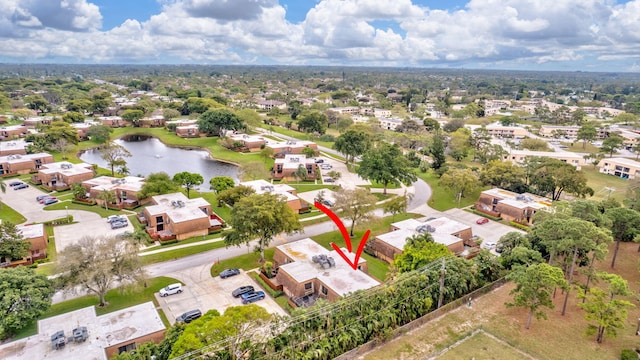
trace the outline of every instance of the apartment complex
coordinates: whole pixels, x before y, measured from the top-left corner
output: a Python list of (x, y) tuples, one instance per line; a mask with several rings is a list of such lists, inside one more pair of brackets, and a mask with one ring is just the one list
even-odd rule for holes
[(70, 186), (76, 183), (81, 183), (86, 180), (92, 179), (95, 175), (94, 165), (84, 163), (74, 164), (67, 162), (56, 162), (54, 163), (42, 164), (36, 175), (32, 176), (32, 182), (39, 184), (50, 190), (65, 190), (70, 188)]
[(479, 211), (495, 217), (501, 217), (508, 221), (512, 221), (529, 226), (533, 224), (533, 216), (537, 211), (549, 209), (552, 203), (551, 199), (528, 193), (518, 194), (510, 191), (496, 188), (481, 192), (478, 200), (475, 204), (475, 209)]
[(598, 164), (599, 172), (619, 177), (623, 179), (634, 179), (640, 175), (640, 162), (633, 160), (625, 158), (606, 158), (601, 160)]

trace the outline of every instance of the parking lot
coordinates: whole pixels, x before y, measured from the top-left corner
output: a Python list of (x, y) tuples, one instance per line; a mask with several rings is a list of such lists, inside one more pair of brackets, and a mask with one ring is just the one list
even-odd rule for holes
[[(321, 156), (316, 159), (323, 159), (323, 164), (330, 164), (333, 168), (325, 170), (320, 169), (322, 177), (322, 179), (329, 178), (327, 174), (331, 171), (339, 172), (342, 176), (334, 183), (348, 189), (353, 189), (359, 185), (370, 185), (370, 182), (361, 178), (357, 174), (349, 172), (345, 163), (325, 156)], [(327, 183), (330, 184), (335, 184), (333, 183)]]
[[(203, 314), (214, 308), (222, 314), (229, 306), (239, 306), (243, 305), (240, 298), (234, 298), (231, 294), (236, 288), (247, 285), (252, 285), (256, 291), (263, 290), (244, 270), (238, 275), (223, 279), (219, 277), (212, 278), (209, 274), (210, 266), (202, 267), (189, 269), (184, 272), (168, 275), (182, 281), (185, 285), (182, 293), (161, 297), (156, 293), (157, 300), (171, 324), (175, 323), (175, 318), (187, 311), (197, 309), (201, 310)], [(264, 308), (271, 314), (286, 315), (286, 313), (265, 290), (266, 298), (253, 303)]]

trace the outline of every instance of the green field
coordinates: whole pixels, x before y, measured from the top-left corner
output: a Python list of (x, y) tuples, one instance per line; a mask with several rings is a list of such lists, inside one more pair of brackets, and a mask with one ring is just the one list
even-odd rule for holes
[(471, 193), (465, 195), (459, 204), (458, 203), (455, 198), (455, 194), (450, 190), (438, 185), (439, 177), (432, 171), (430, 170), (425, 173), (419, 172), (416, 175), (430, 185), (432, 191), (432, 195), (427, 204), (434, 209), (441, 211), (445, 211), (454, 208), (463, 208), (472, 205), (479, 198), (480, 192), (486, 190), (488, 187), (480, 187), (476, 189)]
[(473, 359), (480, 360), (507, 360), (527, 358), (529, 357), (506, 343), (497, 340), (484, 332), (478, 332), (473, 335), (463, 340), (441, 355), (436, 358), (442, 360)]
[(10, 222), (14, 224), (20, 224), (25, 222), (26, 218), (21, 214), (10, 207), (4, 203), (0, 202), (0, 218), (1, 220)]

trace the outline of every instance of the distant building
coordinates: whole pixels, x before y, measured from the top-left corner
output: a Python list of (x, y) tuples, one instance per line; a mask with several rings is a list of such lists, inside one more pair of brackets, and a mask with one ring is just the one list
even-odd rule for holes
[(35, 172), (42, 168), (43, 164), (49, 164), (54, 162), (53, 156), (47, 153), (38, 153), (34, 154), (19, 155), (17, 154), (12, 155), (0, 156), (0, 176), (8, 176), (22, 174), (27, 174)]
[(434, 218), (436, 219), (426, 220), (409, 219), (400, 222), (392, 223), (390, 232), (378, 235), (372, 240), (367, 243), (367, 248), (377, 257), (389, 263), (393, 262), (395, 256), (403, 253), (407, 240), (414, 236), (426, 233), (430, 234), (435, 242), (446, 246), (452, 252), (462, 256), (465, 250), (464, 244), (472, 239), (472, 231), (471, 227), (446, 217)]
[(572, 165), (576, 167), (577, 170), (580, 170), (582, 166), (586, 165), (586, 159), (582, 156), (576, 153), (566, 151), (552, 152), (521, 150), (511, 150), (510, 153), (503, 156), (503, 160), (521, 164), (526, 160), (533, 157), (548, 158), (553, 158)]
[(142, 118), (139, 123), (141, 128), (142, 127), (146, 128), (157, 127), (163, 127), (165, 124), (165, 120), (163, 115), (153, 115), (151, 116)]
[(241, 151), (247, 151), (251, 152), (260, 151), (264, 147), (266, 143), (265, 139), (261, 136), (252, 135), (237, 133), (238, 134), (233, 134), (229, 136), (234, 142), (242, 143)]
[(43, 117), (37, 116), (35, 117), (31, 117), (24, 120), (23, 125), (27, 127), (32, 129), (37, 127), (41, 125), (50, 125), (53, 120), (53, 116), (45, 116)]
[(552, 200), (544, 197), (528, 193), (517, 194), (517, 193), (497, 188), (482, 191), (478, 200), (475, 204), (475, 209), (479, 211), (495, 217), (501, 217), (507, 221), (512, 221), (529, 226), (533, 224), (533, 217), (536, 212), (542, 210), (548, 210), (552, 204)]
[(395, 131), (397, 127), (401, 125), (403, 121), (403, 120), (398, 118), (394, 118), (378, 117), (377, 119), (379, 122), (379, 126), (383, 129)]
[(241, 182), (240, 185), (250, 187), (255, 190), (257, 194), (268, 193), (280, 195), (287, 204), (294, 212), (299, 213), (304, 212), (309, 210), (309, 205), (297, 196), (296, 189), (286, 184), (273, 184), (263, 179), (251, 181)]
[(32, 183), (40, 185), (50, 190), (65, 190), (70, 188), (70, 186), (76, 183), (81, 183), (86, 180), (92, 179), (95, 175), (95, 171), (93, 165), (85, 163), (74, 164), (67, 162), (57, 162), (53, 163), (42, 164), (36, 175), (32, 176)]
[(278, 158), (290, 154), (303, 154), (303, 149), (310, 148), (317, 152), (318, 148), (317, 144), (311, 141), (301, 140), (289, 140), (287, 141), (277, 142), (271, 141), (267, 141), (265, 147), (273, 150), (274, 157)]
[(0, 140), (12, 140), (20, 138), (26, 136), (28, 133), (28, 128), (24, 125), (15, 125), (11, 126), (6, 126), (0, 127)]
[(486, 126), (486, 129), (490, 135), (497, 137), (510, 138), (525, 138), (528, 132), (525, 128), (518, 126), (506, 126), (499, 124), (491, 124)]
[(152, 205), (145, 207), (143, 211), (138, 218), (142, 223), (146, 224), (146, 232), (153, 237), (158, 237), (164, 240), (176, 239), (181, 240), (196, 236), (204, 236), (213, 231), (220, 230), (225, 223), (212, 209), (210, 204), (203, 198), (188, 199), (183, 193), (170, 193), (172, 194), (157, 195), (152, 197)]
[[(273, 258), (274, 266), (278, 271), (274, 282), (282, 287), (283, 292), (291, 299), (290, 303), (299, 307), (313, 305), (318, 297), (332, 301), (359, 290), (365, 290), (379, 285), (381, 283), (368, 275), (368, 267), (365, 259), (360, 258), (355, 271), (335, 250), (329, 251), (311, 239), (306, 238), (300, 240), (281, 245), (276, 247)], [(343, 248), (343, 252), (354, 262), (354, 255)]]
[(26, 155), (27, 143), (22, 139), (16, 139), (18, 140), (4, 141), (0, 141), (0, 156), (17, 155)]
[(129, 125), (129, 123), (119, 116), (104, 116), (97, 119), (102, 125), (112, 127), (124, 127)]
[(272, 177), (277, 180), (287, 179), (288, 180), (301, 180), (298, 175), (296, 175), (301, 167), (305, 170), (306, 179), (317, 179), (317, 165), (313, 158), (308, 158), (304, 155), (285, 155), (284, 158), (277, 158), (274, 163), (272, 174)]
[(132, 208), (139, 205), (138, 193), (142, 188), (145, 183), (145, 178), (130, 176), (122, 178), (118, 178), (107, 176), (101, 176), (96, 178), (90, 179), (82, 182), (82, 185), (85, 189), (89, 198), (95, 199), (98, 204), (104, 205), (104, 201), (100, 199), (100, 194), (105, 191), (110, 192), (114, 194), (114, 201), (108, 206), (115, 206), (121, 208)]
[(640, 176), (640, 162), (625, 158), (603, 158), (598, 164), (600, 174), (601, 173), (607, 174), (619, 177), (623, 179), (634, 179)]
[(196, 123), (191, 125), (177, 126), (175, 131), (177, 136), (185, 138), (193, 138), (198, 137), (200, 136), (199, 127)]

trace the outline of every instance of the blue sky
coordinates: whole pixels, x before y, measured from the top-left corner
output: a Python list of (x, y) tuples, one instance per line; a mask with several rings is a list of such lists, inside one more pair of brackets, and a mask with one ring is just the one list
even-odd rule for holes
[(1, 0), (0, 5), (0, 62), (25, 63), (143, 63), (246, 64), (442, 67), (455, 68), (640, 72), (640, 0), (555, 0), (551, 7), (549, 0), (473, 0), (467, 1), (387, 0)]

